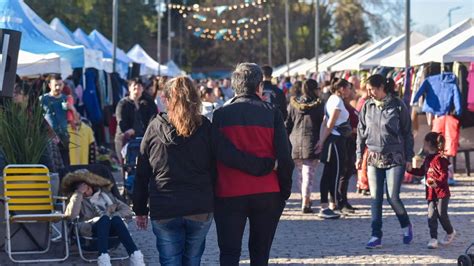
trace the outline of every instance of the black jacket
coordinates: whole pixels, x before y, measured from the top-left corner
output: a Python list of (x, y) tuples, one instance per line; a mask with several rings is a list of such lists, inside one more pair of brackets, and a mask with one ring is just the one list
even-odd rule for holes
[(288, 117), (286, 121), (286, 125), (287, 131), (290, 137), (290, 141), (292, 145), (292, 159), (315, 159), (318, 157), (315, 153), (315, 146), (318, 140), (319, 140), (320, 130), (324, 115), (324, 105), (320, 99), (308, 99), (302, 96), (297, 98), (292, 97), (288, 108)]
[(144, 92), (139, 101), (139, 113), (145, 129), (146, 129), (153, 118), (158, 112), (158, 108), (154, 101), (154, 100), (149, 94), (145, 93)]
[[(204, 117), (201, 125), (192, 136), (185, 138), (177, 135), (176, 130), (170, 123), (166, 114), (161, 112), (150, 124), (142, 141), (140, 154), (137, 166), (137, 172), (134, 185), (133, 209), (137, 215), (146, 215), (150, 213), (151, 220), (166, 219), (190, 215), (208, 213), (213, 212), (213, 182), (216, 171), (211, 146), (211, 123)], [(146, 206), (149, 199), (149, 208)]]
[(282, 90), (280, 89), (269, 81), (264, 81), (263, 84), (264, 85), (263, 92), (263, 97), (265, 101), (271, 103), (281, 111), (282, 116), (285, 121), (288, 115), (287, 110), (287, 103), (286, 98)]
[(122, 137), (125, 132), (130, 129), (135, 129), (135, 137), (139, 137), (143, 135), (146, 129), (145, 125), (141, 117), (140, 113), (136, 107), (134, 102), (128, 97), (124, 97), (126, 98), (121, 99), (116, 108), (116, 113), (115, 111), (117, 123), (116, 137)]

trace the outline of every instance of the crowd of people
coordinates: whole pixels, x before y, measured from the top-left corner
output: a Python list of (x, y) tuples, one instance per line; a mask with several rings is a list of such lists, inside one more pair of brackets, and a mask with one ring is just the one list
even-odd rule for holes
[[(406, 172), (425, 177), (429, 210), (430, 248), (438, 248), (437, 224), (439, 220), (447, 236), (438, 242), (449, 245), (457, 234), (448, 218), (449, 186), (447, 182), (449, 161), (444, 156), (445, 141), (442, 134), (433, 131), (426, 136), (423, 150), (427, 157), (420, 169), (412, 167), (414, 141), (409, 110), (397, 93), (393, 79), (378, 74), (362, 79), (354, 75), (347, 79), (335, 77), (319, 82), (312, 78), (297, 77), (278, 80), (272, 77), (272, 67), (243, 62), (237, 66), (230, 79), (196, 81), (186, 77), (173, 78), (155, 77), (146, 80), (135, 78), (128, 81), (128, 93), (117, 105), (115, 112), (117, 128), (114, 140), (116, 156), (123, 163), (123, 149), (130, 140), (142, 138), (133, 190), (133, 209), (139, 229), (146, 229), (150, 218), (161, 265), (199, 265), (205, 247), (206, 237), (213, 220), (216, 224), (221, 265), (239, 265), (243, 232), (248, 219), (250, 226), (249, 249), (251, 265), (267, 265), (274, 236), (287, 199), (291, 196), (292, 176), (297, 181), (301, 194), (301, 211), (306, 214), (314, 213), (312, 196), (314, 182), (320, 181), (320, 206), (318, 214), (322, 219), (337, 219), (358, 210), (349, 203), (348, 192), (350, 178), (358, 178), (358, 188), (371, 194), (372, 233), (366, 247), (370, 249), (382, 247), (382, 205), (385, 191), (389, 202), (399, 221), (403, 236), (402, 243), (409, 244), (413, 241), (413, 225), (400, 197), (400, 189)], [(71, 216), (79, 216), (88, 234), (99, 238), (99, 265), (110, 265), (106, 238), (111, 234), (118, 235), (130, 255), (133, 265), (143, 265), (143, 255), (135, 245), (122, 221), (132, 215), (129, 207), (110, 193), (110, 183), (95, 175), (79, 178), (73, 174), (63, 180), (69, 182), (64, 191), (70, 198), (67, 209)], [(59, 75), (51, 75), (48, 80), (50, 91), (39, 97), (53, 140), (51, 149), (59, 156), (64, 167), (71, 163), (71, 132), (84, 125), (70, 95), (65, 90), (66, 85)], [(19, 80), (15, 89), (14, 102), (30, 102), (25, 87)], [(88, 139), (83, 146), (93, 145), (93, 140)]]

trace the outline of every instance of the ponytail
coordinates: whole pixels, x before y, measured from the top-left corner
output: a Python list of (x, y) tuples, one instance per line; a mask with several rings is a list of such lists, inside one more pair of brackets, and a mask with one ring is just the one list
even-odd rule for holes
[(344, 88), (350, 86), (350, 84), (347, 80), (338, 78), (334, 78), (331, 82), (331, 86), (330, 90), (331, 94), (335, 94), (339, 89)]
[(373, 87), (377, 87), (378, 88), (383, 87), (384, 92), (387, 94), (394, 95), (395, 93), (395, 83), (393, 79), (391, 78), (386, 78), (379, 74), (377, 74), (370, 76), (367, 80), (367, 84), (369, 84)]

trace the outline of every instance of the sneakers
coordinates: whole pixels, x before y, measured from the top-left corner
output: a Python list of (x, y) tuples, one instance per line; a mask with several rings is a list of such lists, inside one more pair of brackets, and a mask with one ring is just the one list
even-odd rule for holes
[(138, 250), (131, 254), (130, 259), (130, 265), (133, 266), (145, 266), (144, 259), (144, 257), (141, 251), (139, 250)]
[(458, 183), (453, 179), (455, 178), (449, 178), (448, 181), (448, 185), (450, 186), (454, 186)]
[(109, 254), (105, 253), (103, 253), (98, 257), (97, 264), (98, 262), (98, 266), (112, 266), (111, 261)]
[(311, 207), (304, 207), (302, 210), (303, 213), (306, 214), (313, 213), (313, 211)]
[(328, 208), (324, 209), (321, 209), (319, 213), (319, 217), (326, 219), (336, 219), (340, 218), (340, 214), (335, 213), (334, 211)]
[(403, 228), (404, 232), (403, 237), (403, 243), (406, 244), (410, 244), (413, 240), (413, 228), (412, 224), (408, 224), (410, 225), (406, 228)]
[(374, 249), (381, 248), (382, 246), (382, 242), (381, 238), (376, 237), (372, 237), (369, 241), (366, 246), (367, 249)]
[(448, 245), (452, 243), (456, 235), (456, 231), (454, 229), (453, 233), (449, 234), (447, 234), (443, 240), (440, 240), (440, 244), (443, 245)]
[(350, 206), (342, 206), (344, 207), (340, 208), (340, 212), (344, 214), (351, 214), (355, 213), (355, 210), (354, 209), (349, 207)]
[(429, 249), (437, 249), (438, 247), (438, 240), (433, 238), (428, 242), (427, 247)]

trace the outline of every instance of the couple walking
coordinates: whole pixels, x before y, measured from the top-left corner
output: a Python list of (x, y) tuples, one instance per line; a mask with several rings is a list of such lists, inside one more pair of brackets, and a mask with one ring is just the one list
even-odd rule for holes
[(200, 114), (201, 100), (190, 79), (183, 77), (176, 78), (168, 82), (165, 94), (168, 113), (162, 113), (151, 121), (142, 142), (134, 188), (134, 208), (139, 228), (146, 229), (149, 215), (157, 243), (161, 265), (199, 265), (205, 246), (205, 240), (213, 219), (216, 223), (221, 265), (239, 265), (243, 233), (248, 218), (250, 225), (249, 250), (252, 265), (267, 265), (274, 235), (286, 201), (291, 193), (291, 177), (294, 166), (283, 118), (280, 111), (261, 99), (263, 88), (263, 75), (260, 66), (250, 63), (239, 64), (232, 75), (232, 83), (236, 96), (225, 106), (215, 111), (212, 123)]

